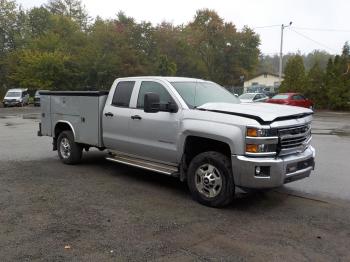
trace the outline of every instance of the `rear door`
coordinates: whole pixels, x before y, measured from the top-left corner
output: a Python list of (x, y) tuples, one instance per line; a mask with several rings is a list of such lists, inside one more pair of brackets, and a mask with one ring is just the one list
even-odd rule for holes
[[(131, 109), (130, 126), (130, 150), (132, 154), (140, 156), (143, 158), (151, 159), (162, 162), (172, 163), (176, 163), (177, 159), (177, 141), (179, 134), (179, 123), (181, 111), (180, 108), (180, 103), (177, 102), (175, 97), (171, 92), (170, 88), (158, 81), (154, 80), (155, 81), (142, 81), (140, 85), (137, 100)], [(144, 95), (149, 92), (151, 92), (159, 94), (161, 105), (164, 105), (170, 102), (178, 105), (178, 111), (173, 113), (168, 112), (165, 107), (161, 107), (161, 111), (154, 113), (145, 113), (143, 109), (144, 107)]]
[(129, 129), (129, 122), (131, 111), (130, 107), (130, 102), (133, 90), (135, 85), (135, 81), (120, 81), (116, 86), (114, 90), (112, 88), (111, 92), (114, 92), (112, 99), (107, 99), (106, 104), (104, 108), (102, 118), (103, 134), (103, 138), (104, 146), (107, 148), (122, 152), (129, 153), (129, 144), (130, 140)]

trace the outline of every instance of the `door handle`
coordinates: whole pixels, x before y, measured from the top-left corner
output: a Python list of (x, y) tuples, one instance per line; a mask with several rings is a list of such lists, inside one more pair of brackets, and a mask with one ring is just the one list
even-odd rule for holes
[(136, 120), (141, 120), (142, 118), (142, 117), (138, 115), (133, 115), (135, 116), (131, 116), (131, 119)]
[(106, 117), (112, 117), (115, 115), (113, 113), (109, 112), (108, 112), (104, 114)]

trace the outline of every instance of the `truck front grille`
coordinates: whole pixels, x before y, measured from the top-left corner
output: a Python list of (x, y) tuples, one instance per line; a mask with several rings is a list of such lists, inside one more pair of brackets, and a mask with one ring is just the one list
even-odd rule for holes
[(279, 142), (279, 154), (282, 155), (290, 154), (298, 152), (303, 152), (309, 144), (311, 140), (311, 128), (309, 123), (305, 125), (287, 128), (283, 128), (278, 130)]

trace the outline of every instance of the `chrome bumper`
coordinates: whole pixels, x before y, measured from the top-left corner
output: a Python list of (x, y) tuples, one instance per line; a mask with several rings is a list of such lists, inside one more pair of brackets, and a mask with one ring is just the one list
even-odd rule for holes
[[(232, 169), (236, 186), (260, 189), (278, 187), (286, 183), (305, 178), (309, 176), (314, 167), (315, 151), (313, 147), (309, 146), (304, 152), (275, 158), (261, 158), (232, 155)], [(260, 175), (256, 175), (255, 171), (257, 166), (261, 167), (261, 169), (265, 171)]]

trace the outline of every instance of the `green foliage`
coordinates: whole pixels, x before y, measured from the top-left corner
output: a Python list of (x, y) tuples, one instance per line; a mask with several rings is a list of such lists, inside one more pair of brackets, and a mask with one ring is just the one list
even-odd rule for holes
[(71, 62), (71, 57), (58, 51), (52, 52), (44, 52), (28, 50), (23, 50), (13, 54), (13, 59), (12, 64), (14, 67), (9, 76), (19, 86), (23, 88), (36, 89), (41, 89), (58, 90), (68, 88), (75, 89), (70, 80), (74, 80), (72, 73), (74, 69)]
[(325, 69), (320, 64), (323, 60), (315, 60), (314, 64), (306, 75), (305, 72), (302, 57), (298, 55), (289, 58), (285, 68), (285, 77), (280, 89), (281, 92), (301, 92), (315, 101), (317, 108), (323, 108), (339, 110), (345, 110), (350, 109), (350, 48), (348, 43), (345, 43), (342, 51), (342, 55), (338, 55), (333, 58), (329, 58)]
[(280, 92), (291, 92), (293, 91), (298, 92), (302, 92), (304, 91), (306, 79), (305, 70), (302, 57), (300, 55), (296, 55), (296, 56), (290, 58), (287, 63), (284, 71), (285, 75), (284, 80), (281, 85), (280, 88)]
[(53, 14), (61, 16), (65, 16), (73, 20), (79, 24), (82, 29), (86, 29), (88, 24), (89, 18), (89, 17), (85, 8), (80, 0), (50, 0), (46, 6), (45, 6), (47, 10)]
[[(283, 55), (283, 60), (282, 64), (284, 69), (287, 62), (293, 56), (298, 55), (302, 56), (306, 72), (309, 71), (317, 62), (321, 69), (325, 70), (327, 65), (328, 59), (333, 57), (332, 55), (324, 51), (318, 50), (314, 50), (313, 52), (306, 54), (298, 54), (290, 53)], [(278, 73), (279, 69), (279, 55), (276, 54), (272, 56), (268, 55), (261, 55), (259, 58), (259, 63), (257, 71), (258, 73), (269, 72), (274, 73)]]
[(173, 76), (176, 74), (177, 68), (176, 64), (173, 62), (171, 62), (169, 61), (167, 56), (163, 55), (161, 57), (160, 55), (158, 67), (157, 74), (161, 76)]
[[(75, 90), (98, 89), (108, 89), (116, 78), (139, 75), (174, 75), (209, 79), (225, 86), (241, 85), (240, 80), (241, 75), (246, 78), (260, 71), (278, 72), (278, 57), (260, 56), (259, 48), (260, 38), (252, 29), (245, 27), (239, 31), (234, 24), (225, 22), (215, 11), (207, 9), (198, 10), (192, 21), (187, 24), (175, 26), (171, 23), (164, 22), (155, 26), (148, 22), (139, 22), (120, 11), (114, 19), (102, 19), (98, 17), (92, 22), (80, 0), (51, 0), (45, 5), (27, 10), (22, 10), (14, 0), (0, 0), (0, 94), (10, 87), (20, 87), (34, 89)], [(343, 49), (342, 55), (334, 58), (326, 52), (318, 51), (303, 56), (288, 54), (284, 57), (285, 79), (280, 90), (299, 91), (314, 99), (319, 107), (338, 109), (347, 109), (350, 94), (349, 87), (350, 64), (349, 57), (350, 48), (347, 43)]]
[(156, 26), (146, 22), (137, 23), (134, 18), (128, 17), (122, 12), (118, 13), (115, 19), (105, 20), (97, 17), (93, 23), (89, 23), (89, 17), (80, 0), (50, 0), (47, 4), (37, 8), (33, 8), (25, 12), (19, 9), (16, 4), (10, 0), (1, 0), (2, 10), (6, 11), (6, 20), (0, 20), (7, 32), (3, 31), (2, 58), (0, 62), (0, 86), (15, 86), (32, 88), (59, 89), (108, 89), (115, 78), (139, 75), (176, 75), (209, 79), (224, 85), (234, 85), (238, 83), (241, 75), (249, 75), (254, 73), (258, 62), (259, 48), (259, 37), (248, 27), (239, 32), (232, 23), (225, 23), (215, 11), (206, 9), (198, 11), (192, 22), (186, 25), (177, 26), (164, 22)]
[(254, 73), (258, 63), (258, 60), (260, 39), (252, 30), (246, 27), (239, 33), (232, 23), (225, 23), (218, 15), (215, 11), (205, 9), (198, 11), (193, 22), (186, 28), (188, 39), (193, 48), (194, 53), (205, 69), (204, 73), (206, 77), (224, 85), (233, 85), (238, 84), (241, 75), (249, 75)]

